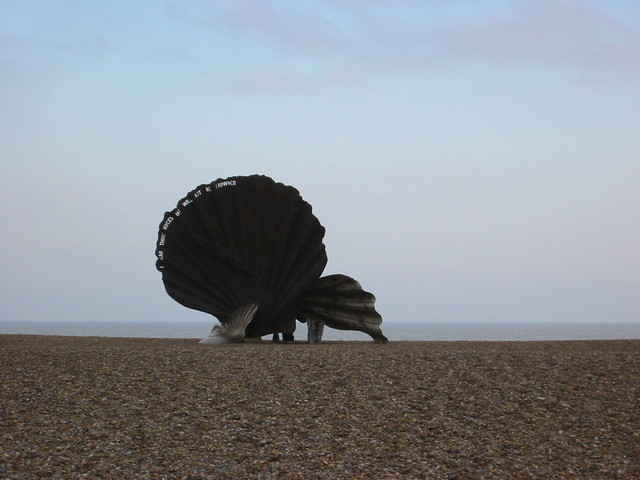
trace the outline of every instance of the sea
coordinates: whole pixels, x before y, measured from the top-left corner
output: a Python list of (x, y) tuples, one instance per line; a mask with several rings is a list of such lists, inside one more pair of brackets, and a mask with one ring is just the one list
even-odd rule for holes
[[(383, 331), (390, 341), (546, 341), (640, 339), (640, 323), (493, 323), (481, 322), (473, 323), (451, 322), (389, 322), (381, 324)], [(163, 338), (202, 338), (208, 335), (215, 322), (176, 322), (40, 322), (36, 321), (22, 322), (0, 321), (0, 334), (17, 334), (42, 335), (116, 337)], [(370, 336), (360, 332), (335, 330), (327, 327), (324, 330), (323, 340), (340, 341), (371, 341)], [(299, 324), (295, 336), (296, 340), (306, 340), (306, 326)]]

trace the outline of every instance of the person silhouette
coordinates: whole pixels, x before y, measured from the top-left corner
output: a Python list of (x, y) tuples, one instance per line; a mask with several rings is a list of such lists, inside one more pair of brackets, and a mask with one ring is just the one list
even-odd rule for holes
[(282, 334), (282, 338), (283, 342), (293, 342), (294, 340), (294, 336), (293, 332), (289, 333), (284, 333)]

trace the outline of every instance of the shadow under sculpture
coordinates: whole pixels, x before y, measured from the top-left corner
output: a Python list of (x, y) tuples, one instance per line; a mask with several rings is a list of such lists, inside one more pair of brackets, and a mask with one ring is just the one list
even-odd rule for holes
[(230, 177), (197, 187), (178, 202), (176, 208), (166, 213), (160, 225), (156, 249), (156, 267), (161, 273), (166, 290), (171, 297), (184, 306), (212, 314), (220, 322), (201, 343), (225, 344), (277, 333), (292, 335), (296, 327), (296, 320), (307, 324), (309, 343), (321, 341), (324, 325), (335, 329), (363, 331), (377, 342), (387, 342), (380, 328), (382, 318), (374, 309), (375, 295), (363, 290), (357, 281), (345, 275), (320, 276), (328, 262), (323, 239), (325, 230), (296, 189), (260, 175)]

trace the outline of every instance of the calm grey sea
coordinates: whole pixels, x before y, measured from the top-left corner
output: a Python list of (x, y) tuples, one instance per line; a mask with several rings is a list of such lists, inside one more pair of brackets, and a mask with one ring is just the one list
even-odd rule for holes
[[(640, 339), (640, 323), (611, 323), (607, 324), (585, 323), (414, 323), (388, 322), (382, 325), (383, 331), (390, 341), (491, 341), (574, 340)], [(115, 322), (111, 323), (87, 322), (5, 322), (0, 322), (0, 334), (25, 334), (120, 337), (179, 338), (201, 338), (207, 336), (215, 322), (147, 323), (137, 323)], [(358, 332), (341, 331), (325, 328), (323, 340), (371, 340), (366, 334)], [(299, 324), (295, 339), (306, 339), (306, 326)]]

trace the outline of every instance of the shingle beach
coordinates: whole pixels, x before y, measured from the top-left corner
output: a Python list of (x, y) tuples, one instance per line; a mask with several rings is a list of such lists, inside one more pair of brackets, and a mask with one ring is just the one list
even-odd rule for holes
[(199, 345), (196, 340), (0, 335), (0, 479), (373, 479), (627, 479), (640, 478), (640, 340), (553, 342), (393, 342), (383, 345), (366, 342), (345, 342), (274, 344), (268, 341), (222, 346)]

